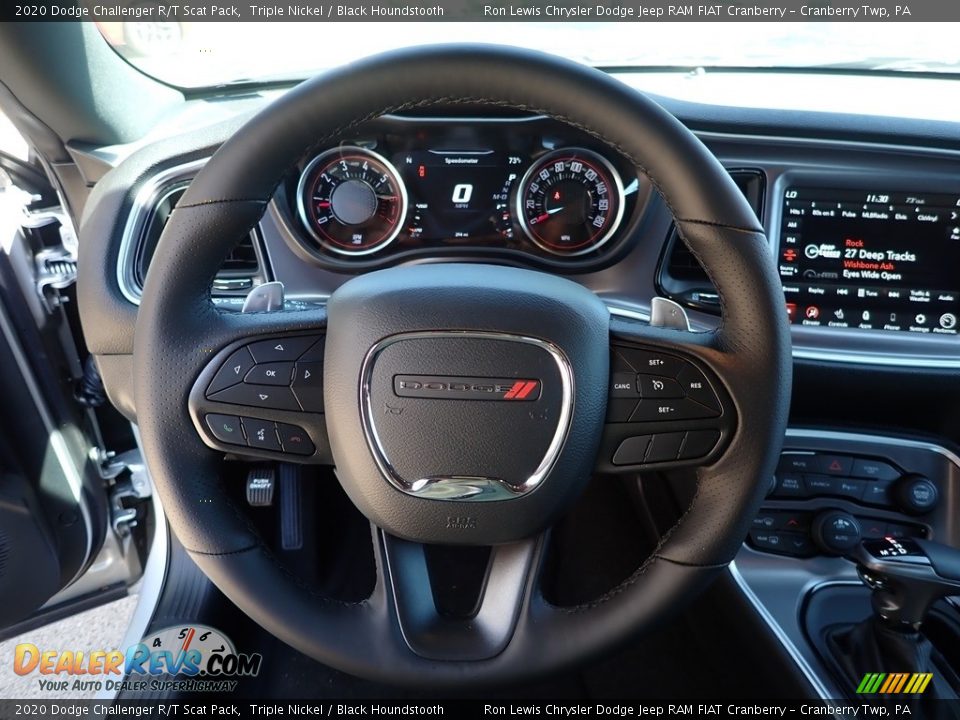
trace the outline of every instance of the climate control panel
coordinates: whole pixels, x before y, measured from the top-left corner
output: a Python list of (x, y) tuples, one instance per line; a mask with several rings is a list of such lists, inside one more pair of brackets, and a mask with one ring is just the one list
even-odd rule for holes
[(808, 558), (820, 555), (841, 555), (862, 540), (886, 537), (930, 537), (932, 524), (941, 499), (941, 493), (936, 482), (925, 475), (934, 466), (910, 467), (903, 460), (866, 452), (787, 449), (781, 454), (772, 488), (765, 505), (753, 520), (747, 544), (759, 551), (798, 558)]

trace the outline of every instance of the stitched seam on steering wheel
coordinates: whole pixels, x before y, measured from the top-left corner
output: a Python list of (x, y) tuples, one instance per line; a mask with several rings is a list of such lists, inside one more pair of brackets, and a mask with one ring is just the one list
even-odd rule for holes
[(226, 199), (206, 200), (187, 204), (177, 205), (174, 209), (182, 209), (200, 207), (217, 204), (230, 203), (251, 203), (263, 205), (267, 205), (269, 201), (268, 200), (249, 198), (236, 198), (232, 199)]

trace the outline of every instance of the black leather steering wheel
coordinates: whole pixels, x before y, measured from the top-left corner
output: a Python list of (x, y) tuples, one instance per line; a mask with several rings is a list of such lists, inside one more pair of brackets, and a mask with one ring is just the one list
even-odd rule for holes
[[(494, 46), (443, 46), (389, 53), (344, 67), (302, 84), (268, 106), (222, 146), (194, 180), (166, 226), (143, 292), (135, 336), (136, 403), (145, 454), (171, 526), (203, 572), (249, 616), (286, 643), (337, 669), (390, 682), (445, 686), (514, 681), (595, 655), (656, 624), (703, 588), (734, 556), (768, 487), (786, 424), (791, 382), (790, 339), (780, 286), (762, 227), (729, 176), (696, 137), (659, 106), (601, 72), (545, 55)], [(596, 296), (569, 280), (517, 268), (455, 264), (404, 266), (348, 280), (324, 308), (249, 314), (220, 311), (210, 301), (211, 282), (226, 253), (260, 218), (285, 172), (298, 161), (380, 114), (457, 104), (487, 105), (546, 115), (588, 132), (629, 158), (660, 192), (676, 221), (680, 235), (716, 284), (724, 318), (715, 333), (685, 333), (612, 316)], [(223, 450), (204, 423), (205, 413), (229, 410), (204, 396), (205, 385), (235, 348), (264, 340), (306, 347), (323, 356), (324, 413), (274, 409), (262, 418), (301, 426), (317, 439), (326, 435), (340, 482), (353, 502), (373, 523), (377, 589), (363, 602), (347, 603), (320, 596), (281, 566), (229, 495), (221, 476)], [(553, 607), (539, 590), (546, 530), (573, 502), (598, 463), (612, 367), (637, 371), (647, 351), (696, 368), (716, 389), (721, 439), (711, 453), (669, 466), (697, 466), (697, 489), (689, 508), (637, 571), (603, 597), (576, 607)], [(467, 623), (439, 617), (432, 605), (422, 543), (494, 545), (484, 596), (477, 616)], [(400, 392), (403, 376), (456, 380), (467, 393), (480, 377), (536, 383), (529, 403), (491, 402)], [(666, 420), (617, 426), (634, 437), (704, 428), (704, 420)], [(321, 462), (320, 451), (303, 461)]]

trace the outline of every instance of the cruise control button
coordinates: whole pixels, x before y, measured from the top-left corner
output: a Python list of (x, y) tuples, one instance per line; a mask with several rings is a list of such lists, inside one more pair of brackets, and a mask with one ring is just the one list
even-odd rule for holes
[(292, 387), (293, 393), (299, 401), (304, 411), (322, 413), (324, 409), (323, 384), (323, 365), (319, 362), (304, 362), (298, 361), (295, 366)]
[(860, 458), (854, 460), (851, 475), (858, 478), (887, 481), (894, 480), (900, 476), (900, 472), (895, 468), (887, 463), (880, 461)]
[(215, 401), (252, 407), (285, 410), (300, 410), (301, 408), (290, 388), (265, 385), (240, 384), (230, 387), (211, 396), (210, 399)]
[(629, 421), (632, 414), (638, 403), (638, 400), (617, 398), (608, 400), (607, 409), (606, 422), (611, 423), (621, 423)]
[(313, 454), (315, 447), (306, 431), (297, 426), (283, 423), (276, 423), (282, 446), (284, 452), (301, 455), (309, 455)]
[(686, 397), (714, 410), (719, 411), (720, 405), (715, 393), (703, 373), (691, 364), (686, 364), (677, 377), (677, 381), (681, 387)]
[(241, 425), (240, 418), (236, 416), (219, 414), (206, 414), (205, 419), (206, 423), (211, 432), (216, 439), (228, 444), (241, 445), (246, 444)]
[(628, 438), (621, 442), (614, 455), (612, 461), (613, 465), (634, 465), (643, 463), (651, 440), (651, 435), (641, 436)]
[(830, 475), (843, 476), (850, 476), (853, 463), (853, 458), (844, 456), (832, 455), (817, 455), (817, 460), (819, 472)]
[(244, 381), (249, 384), (259, 384), (285, 386), (290, 384), (293, 367), (293, 363), (289, 362), (281, 362), (277, 363), (268, 363), (255, 365), (245, 376)]
[(651, 351), (646, 351), (629, 348), (618, 348), (618, 352), (634, 371), (640, 374), (650, 374), (675, 378), (686, 363), (682, 360), (676, 357)]
[(680, 451), (679, 459), (683, 460), (699, 458), (707, 456), (713, 449), (716, 445), (720, 437), (719, 431), (711, 430), (699, 430), (695, 431), (688, 431)]
[(669, 399), (644, 399), (639, 402), (630, 419), (631, 422), (642, 422), (697, 419), (714, 417), (719, 414), (713, 410), (688, 399), (673, 400)]
[(316, 342), (317, 338), (313, 336), (295, 336), (255, 342), (247, 346), (250, 352), (257, 363), (266, 363), (286, 361), (294, 361)]
[(611, 374), (609, 396), (612, 398), (639, 398), (637, 386), (637, 377), (636, 373), (628, 371), (616, 371)]
[(665, 433), (657, 434), (652, 437), (651, 443), (648, 449), (646, 459), (647, 463), (675, 461), (678, 457), (681, 445), (685, 436), (684, 432), (677, 432), (675, 433)]
[(277, 433), (275, 423), (258, 419), (243, 417), (242, 421), (249, 447), (278, 451), (282, 449)]
[(207, 396), (243, 381), (244, 377), (254, 364), (253, 358), (245, 347), (237, 350), (231, 354), (217, 372), (207, 389)]
[(806, 455), (800, 454), (782, 454), (779, 462), (778, 469), (789, 472), (809, 473), (818, 472), (818, 467), (816, 464), (816, 456), (810, 454)]
[(684, 398), (684, 393), (679, 383), (675, 380), (671, 378), (661, 376), (645, 375), (640, 375), (636, 378), (641, 398)]

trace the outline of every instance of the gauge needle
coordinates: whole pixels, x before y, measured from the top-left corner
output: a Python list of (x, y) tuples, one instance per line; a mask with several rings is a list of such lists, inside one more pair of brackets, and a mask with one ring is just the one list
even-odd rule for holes
[(542, 214), (531, 220), (531, 224), (536, 224), (547, 220), (550, 216), (563, 210), (565, 207), (561, 206), (549, 210)]

